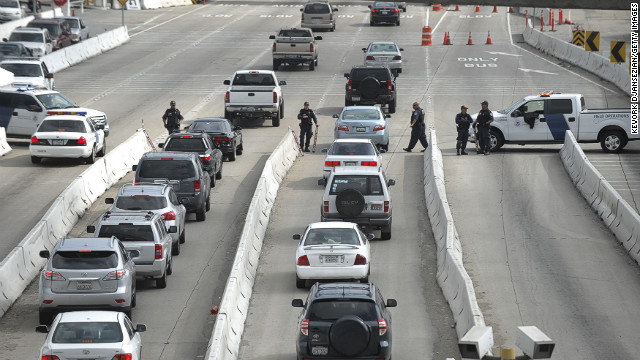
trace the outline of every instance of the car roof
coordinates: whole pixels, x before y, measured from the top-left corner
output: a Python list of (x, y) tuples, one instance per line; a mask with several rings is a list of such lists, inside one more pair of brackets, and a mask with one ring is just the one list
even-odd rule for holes
[(119, 312), (115, 311), (73, 311), (69, 312), (63, 312), (59, 322), (118, 322), (118, 316)]
[(54, 120), (70, 120), (81, 121), (85, 122), (86, 118), (85, 116), (77, 115), (47, 115), (43, 120), (43, 121)]
[(382, 44), (386, 45), (387, 44), (392, 44), (396, 45), (396, 42), (390, 41), (374, 41), (369, 44)]
[[(0, 64), (5, 63), (15, 63), (34, 64), (42, 64), (43, 62), (40, 58), (26, 57), (5, 57), (1, 62), (0, 60)], [(16, 43), (11, 44), (14, 45), (18, 43)]]
[(21, 93), (37, 95), (45, 94), (58, 93), (57, 91), (48, 90), (44, 89), (38, 89), (28, 88), (26, 89), (22, 88), (0, 88), (0, 91), (5, 92), (17, 93)]
[(229, 120), (225, 118), (198, 118), (192, 121), (195, 122), (203, 122), (207, 121), (208, 122), (212, 121), (225, 122), (229, 122)]
[(317, 285), (314, 289), (313, 297), (317, 299), (320, 298), (354, 298), (373, 299), (375, 296), (375, 285), (368, 283), (317, 283)]
[(113, 250), (115, 245), (114, 244), (115, 238), (112, 237), (108, 238), (63, 238), (59, 243), (57, 251), (68, 251), (91, 250), (97, 251), (104, 250)]
[(336, 139), (332, 142), (335, 143), (368, 143), (373, 145), (373, 143), (371, 139), (353, 138), (339, 138), (341, 139)]
[(49, 30), (40, 28), (32, 27), (20, 27), (15, 29), (14, 28), (13, 32), (28, 32), (32, 33), (34, 32), (41, 33)]
[(45, 18), (41, 18), (39, 19), (35, 19), (29, 22), (29, 24), (41, 24), (39, 23), (45, 24), (56, 23), (60, 23), (65, 20), (64, 19), (56, 18), (51, 18), (43, 19)]
[(347, 106), (343, 108), (343, 111), (350, 110), (372, 110), (370, 109), (380, 110), (380, 107), (371, 105), (372, 106), (357, 105), (359, 106)]
[(308, 225), (310, 229), (342, 228), (356, 228), (358, 225), (354, 223), (350, 222), (340, 221), (330, 221), (328, 222), (320, 222), (312, 223)]
[(139, 195), (143, 194), (145, 195), (164, 196), (172, 187), (167, 184), (135, 184), (129, 183), (125, 184), (119, 189), (118, 196), (122, 196)]
[(342, 166), (333, 168), (333, 173), (337, 175), (369, 175), (382, 174), (380, 170), (376, 167), (366, 166)]
[(148, 152), (144, 154), (141, 159), (147, 159), (158, 160), (164, 158), (170, 157), (174, 160), (190, 160), (198, 156), (196, 153), (186, 152), (160, 151), (162, 152)]
[(117, 222), (147, 222), (152, 221), (156, 217), (160, 217), (160, 215), (155, 213), (151, 211), (128, 211), (116, 212), (106, 211), (102, 216), (100, 220), (101, 223), (106, 222)]

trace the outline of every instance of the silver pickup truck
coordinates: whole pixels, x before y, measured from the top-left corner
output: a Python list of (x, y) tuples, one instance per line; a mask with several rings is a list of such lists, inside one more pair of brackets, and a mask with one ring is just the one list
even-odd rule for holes
[(284, 28), (279, 31), (277, 35), (272, 35), (268, 38), (275, 40), (272, 47), (273, 63), (273, 71), (278, 70), (281, 64), (295, 65), (302, 64), (308, 64), (311, 72), (318, 64), (318, 48), (315, 40), (322, 40), (322, 36), (314, 36), (312, 30), (307, 28)]
[(225, 106), (224, 113), (226, 119), (231, 120), (237, 117), (254, 119), (259, 118), (263, 119), (270, 118), (274, 127), (280, 126), (280, 121), (284, 116), (284, 100), (281, 85), (286, 85), (286, 81), (278, 81), (275, 72), (267, 70), (242, 70), (236, 72), (231, 80), (224, 80), (224, 84), (230, 86), (225, 95)]

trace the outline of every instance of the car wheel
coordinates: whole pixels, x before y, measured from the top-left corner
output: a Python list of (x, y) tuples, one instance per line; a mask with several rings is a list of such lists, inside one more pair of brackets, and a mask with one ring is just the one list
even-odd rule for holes
[(381, 239), (384, 240), (390, 240), (391, 238), (391, 226), (389, 225), (388, 227), (384, 227), (381, 232)]
[(396, 100), (394, 99), (393, 101), (389, 103), (388, 107), (389, 113), (395, 113), (396, 111)]
[(204, 210), (196, 212), (196, 221), (201, 222), (206, 220), (206, 212)]
[(214, 175), (216, 174), (209, 174), (210, 176), (210, 184), (211, 188), (214, 188), (216, 185), (216, 179), (218, 177)]
[(397, 20), (396, 22), (396, 26), (400, 26), (400, 20)]
[(330, 32), (334, 32), (336, 28), (335, 23), (332, 28), (331, 27)]
[(389, 147), (389, 143), (385, 144), (380, 147), (386, 151), (388, 151)]
[(90, 155), (86, 159), (86, 163), (89, 164), (94, 164), (96, 159), (96, 152), (95, 145)]
[(345, 189), (337, 194), (336, 199), (336, 207), (338, 211), (342, 216), (347, 217), (354, 217), (360, 215), (364, 209), (365, 205), (365, 199), (363, 195), (360, 191), (353, 189)]
[(205, 210), (206, 212), (210, 211), (211, 205), (210, 201), (210, 197), (211, 196), (207, 197), (206, 201)]
[(222, 174), (223, 166), (221, 161), (220, 166), (220, 167), (218, 171), (215, 175), (216, 180), (217, 179), (221, 179), (222, 178)]
[(331, 326), (329, 335), (331, 346), (342, 355), (352, 357), (362, 353), (368, 347), (371, 329), (369, 327), (360, 317), (351, 315), (349, 316), (345, 316), (339, 319)]
[(243, 151), (243, 146), (241, 143), (240, 145), (237, 149), (236, 151), (236, 155), (242, 155)]
[(172, 255), (179, 255), (181, 250), (180, 247), (180, 240), (179, 240), (172, 244)]
[(605, 131), (601, 136), (601, 142), (600, 140), (602, 150), (607, 153), (620, 153), (626, 144), (626, 140), (624, 136), (621, 132), (615, 131)]
[(103, 142), (103, 146), (102, 148), (97, 154), (98, 157), (104, 157), (106, 153), (107, 149), (107, 147), (106, 138)]
[(309, 63), (309, 69), (310, 71), (314, 71), (315, 67), (315, 61), (313, 61)]
[(492, 129), (491, 127), (489, 136), (490, 138), (491, 150), (492, 152), (497, 150), (502, 147), (504, 143), (504, 139), (501, 133), (499, 131)]
[(34, 156), (31, 156), (31, 161), (33, 164), (37, 164), (41, 163), (42, 158)]
[(370, 22), (370, 26), (374, 26), (375, 24), (371, 19)]
[(229, 153), (227, 157), (228, 157), (229, 161), (234, 161), (236, 160), (236, 156), (238, 149), (237, 151), (236, 145), (234, 145), (231, 152)]
[(301, 289), (306, 287), (306, 280), (302, 279), (300, 279), (296, 274), (296, 288)]
[(369, 283), (369, 279), (370, 273), (368, 273), (366, 277), (361, 279), (360, 278), (360, 283)]
[(171, 275), (172, 273), (172, 259), (173, 258), (169, 259), (169, 263), (167, 267), (166, 272), (167, 275)]
[(132, 308), (137, 306), (137, 299), (136, 292), (135, 288), (132, 289), (131, 306)]
[(132, 319), (132, 310), (130, 307), (129, 310), (126, 310), (122, 312), (130, 319)]
[(167, 271), (165, 271), (162, 276), (162, 277), (155, 279), (157, 289), (158, 288), (166, 288), (167, 284)]
[(273, 62), (273, 71), (277, 71), (279, 69), (280, 63), (279, 61), (274, 59)]
[(280, 108), (278, 113), (279, 115), (279, 119), (283, 119), (284, 117), (284, 101), (280, 104)]
[(186, 241), (186, 229), (183, 229), (183, 230), (179, 238), (179, 242), (181, 243), (185, 243)]
[(228, 111), (227, 112), (225, 109), (224, 114), (225, 119), (230, 120), (232, 120), (231, 115)]
[(53, 321), (56, 314), (51, 312), (46, 312), (40, 311), (39, 314), (39, 323), (43, 325), (51, 325), (51, 324)]
[(279, 127), (280, 125), (280, 119), (279, 114), (273, 117), (272, 118), (272, 126), (275, 127)]
[(315, 60), (315, 66), (317, 67), (319, 63), (319, 61), (317, 57)]

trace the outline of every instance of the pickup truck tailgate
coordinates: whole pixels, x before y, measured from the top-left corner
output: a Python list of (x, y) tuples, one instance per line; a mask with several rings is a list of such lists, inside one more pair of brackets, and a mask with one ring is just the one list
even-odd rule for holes
[(249, 106), (272, 105), (274, 104), (274, 92), (275, 86), (233, 86), (229, 91), (229, 103), (233, 105), (245, 105)]

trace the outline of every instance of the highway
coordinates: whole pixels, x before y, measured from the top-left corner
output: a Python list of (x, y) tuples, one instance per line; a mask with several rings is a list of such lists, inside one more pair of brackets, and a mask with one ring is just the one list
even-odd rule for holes
[[(224, 162), (223, 178), (213, 190), (212, 211), (204, 223), (188, 222), (186, 243), (177, 259), (166, 289), (155, 289), (150, 282), (138, 283), (138, 306), (133, 312), (133, 323), (147, 323), (148, 331), (142, 335), (144, 359), (203, 359), (215, 317), (208, 311), (219, 303), (250, 199), (265, 161), (290, 126), (298, 130), (296, 114), (306, 99), (319, 116), (320, 125), (319, 150), (333, 141), (332, 116), (344, 106), (344, 72), (363, 61), (361, 48), (375, 40), (394, 40), (404, 49), (404, 70), (398, 79), (398, 110), (392, 117), (390, 151), (384, 155), (385, 172), (398, 183), (392, 189), (394, 216), (392, 240), (372, 242), (372, 281), (378, 285), (385, 297), (398, 299), (398, 307), (392, 309), (395, 359), (459, 357), (453, 318), (436, 282), (435, 249), (422, 192), (422, 155), (402, 152), (409, 140), (408, 123), (413, 100), (422, 103), (430, 126), (435, 128), (444, 158), (447, 194), (465, 255), (465, 265), (471, 277), (486, 324), (493, 327), (496, 347), (514, 345), (516, 325), (536, 325), (557, 342), (554, 359), (633, 359), (640, 349), (635, 337), (640, 325), (640, 270), (574, 188), (558, 157), (558, 145), (520, 147), (511, 145), (489, 156), (456, 157), (454, 117), (463, 103), (476, 113), (482, 100), (489, 100), (491, 110), (505, 108), (519, 98), (548, 89), (583, 93), (590, 107), (629, 107), (629, 98), (591, 75), (567, 71), (517, 41), (519, 17), (492, 13), (487, 6), (479, 18), (468, 5), (459, 12), (428, 12), (424, 6), (409, 6), (400, 27), (384, 26), (369, 28), (367, 2), (356, 2), (339, 8), (335, 33), (321, 33), (319, 65), (314, 72), (295, 68), (278, 70), (278, 78), (285, 81), (285, 117), (280, 128), (241, 121), (246, 149), (236, 162)], [(128, 137), (143, 121), (153, 139), (165, 133), (159, 118), (170, 100), (176, 100), (186, 119), (222, 115), (225, 80), (237, 69), (271, 69), (271, 34), (281, 27), (299, 25), (299, 2), (263, 2), (229, 5), (222, 3), (139, 12), (130, 43), (57, 74), (56, 88), (80, 104), (107, 112), (111, 124), (110, 149)], [(295, 288), (294, 258), (296, 242), (290, 238), (319, 217), (322, 152), (299, 158), (282, 185), (267, 234), (240, 351), (241, 359), (294, 359), (297, 310), (291, 307), (291, 298), (306, 298), (306, 291)], [(8, 252), (46, 211), (48, 205), (86, 165), (70, 161), (45, 162), (40, 166), (30, 165), (27, 146), (12, 144), (14, 151), (0, 160), (0, 227), (6, 230), (1, 250)], [(35, 358), (44, 337), (33, 330), (37, 324), (37, 280), (0, 321), (0, 358)], [(94, 205), (71, 233), (76, 237), (107, 208), (101, 199), (117, 191), (117, 185)], [(427, 20), (435, 30), (433, 47), (419, 47), (421, 29)], [(638, 156), (640, 145), (632, 143), (619, 160)], [(441, 46), (443, 31), (449, 31), (455, 45)], [(465, 46), (469, 31), (474, 33), (475, 46)], [(493, 46), (483, 45), (486, 31), (490, 30)], [(120, 12), (107, 11), (117, 24)]]

